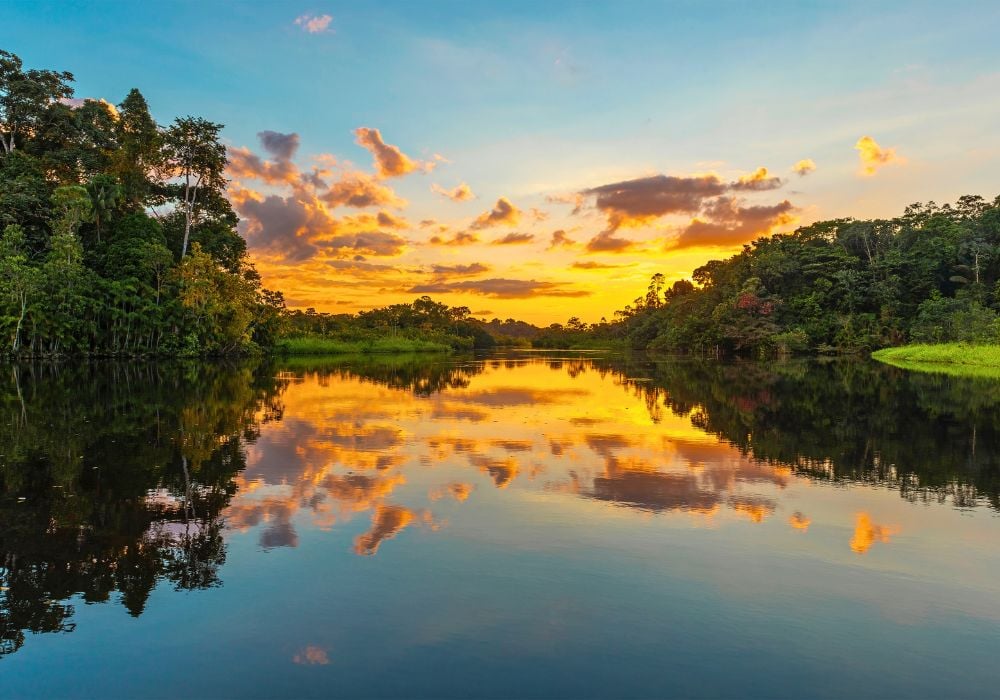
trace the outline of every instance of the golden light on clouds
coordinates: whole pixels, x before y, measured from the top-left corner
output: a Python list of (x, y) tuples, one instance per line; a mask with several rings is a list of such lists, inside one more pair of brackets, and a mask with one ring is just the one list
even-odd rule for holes
[(793, 171), (800, 176), (808, 175), (816, 170), (816, 164), (811, 158), (808, 158), (797, 161), (792, 168)]
[(467, 183), (463, 182), (451, 189), (447, 189), (435, 183), (431, 187), (432, 191), (456, 202), (460, 202), (475, 199), (475, 194)]
[(895, 148), (882, 148), (870, 135), (859, 138), (854, 147), (859, 152), (860, 167), (859, 173), (863, 176), (873, 176), (883, 167), (890, 164), (900, 164), (905, 163), (905, 159), (897, 153)]
[[(386, 140), (378, 128), (360, 127), (353, 131), (357, 143), (373, 155), (370, 173), (333, 154), (311, 154), (307, 168), (299, 157), (300, 138), (294, 133), (259, 131), (260, 154), (243, 145), (229, 148), (229, 196), (241, 220), (240, 229), (266, 286), (284, 291), (288, 306), (337, 313), (411, 301), (424, 293), (450, 305), (467, 306), (474, 295), (500, 300), (488, 312), (503, 318), (518, 318), (543, 326), (575, 316), (593, 322), (629, 304), (654, 273), (664, 273), (668, 284), (684, 277), (710, 257), (723, 257), (754, 238), (787, 228), (797, 220), (797, 208), (789, 199), (776, 200), (770, 193), (786, 184), (765, 166), (726, 178), (716, 174), (656, 175), (615, 182), (569, 193), (540, 192), (519, 203), (500, 195), (491, 208), (470, 217), (468, 212), (449, 217), (444, 198), (460, 205), (477, 198), (472, 186), (464, 180), (450, 188), (432, 182), (421, 206), (436, 202), (441, 212), (421, 210), (413, 223), (405, 215), (412, 203), (396, 192), (395, 183), (431, 169), (457, 167), (437, 154), (428, 161), (417, 160)], [(612, 255), (616, 261), (590, 259), (598, 255)], [(528, 299), (544, 300), (543, 304), (523, 304)], [(567, 213), (559, 204), (573, 204)]]

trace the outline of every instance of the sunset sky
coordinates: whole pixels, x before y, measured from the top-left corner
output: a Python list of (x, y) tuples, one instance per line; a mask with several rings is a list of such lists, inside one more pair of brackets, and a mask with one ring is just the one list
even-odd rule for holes
[(581, 3), (531, 2), (174, 3), (14, 2), (4, 8), (0, 47), (21, 55), (26, 66), (74, 71), (78, 96), (119, 102), (132, 87), (140, 88), (161, 124), (188, 113), (222, 123), (230, 154), (230, 194), (264, 283), (285, 292), (289, 305), (343, 313), (430, 295), (485, 317), (514, 317), (545, 324), (575, 316), (594, 322), (637, 297), (655, 271), (677, 280), (710, 259), (727, 256), (755, 237), (824, 218), (894, 216), (912, 201), (951, 201), (966, 192), (992, 198), (1000, 192), (1000, 3)]

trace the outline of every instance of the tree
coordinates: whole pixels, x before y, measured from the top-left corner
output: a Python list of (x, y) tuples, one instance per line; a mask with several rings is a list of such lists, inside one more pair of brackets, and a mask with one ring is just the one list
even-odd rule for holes
[(180, 254), (182, 259), (187, 253), (192, 226), (197, 222), (201, 200), (207, 199), (212, 193), (219, 194), (224, 190), (226, 182), (224, 175), (227, 159), (225, 147), (218, 141), (222, 125), (201, 118), (184, 117), (176, 119), (163, 135), (163, 159), (162, 168), (167, 179), (174, 181), (167, 188), (175, 193), (174, 197), (184, 218), (184, 233)]
[(152, 192), (151, 173), (160, 165), (160, 155), (161, 135), (154, 120), (151, 115), (146, 100), (138, 89), (133, 88), (118, 106), (119, 118), (116, 124), (116, 133), (118, 148), (112, 159), (112, 169), (121, 183), (123, 199), (128, 206), (138, 209), (145, 205)]
[(9, 225), (4, 230), (0, 243), (0, 293), (7, 302), (13, 304), (13, 309), (17, 319), (10, 344), (11, 352), (17, 353), (21, 343), (21, 332), (30, 299), (38, 285), (37, 272), (29, 263), (26, 253), (25, 237), (22, 229), (15, 225)]
[(102, 225), (114, 212), (121, 199), (121, 189), (113, 176), (100, 174), (90, 180), (86, 187), (90, 200), (93, 221), (95, 225), (97, 236), (97, 242), (100, 243)]
[(11, 53), (0, 49), (0, 148), (4, 154), (9, 154), (18, 148), (20, 142), (39, 130), (50, 103), (73, 96), (73, 89), (67, 84), (73, 80), (72, 73), (38, 69), (23, 70), (22, 59)]

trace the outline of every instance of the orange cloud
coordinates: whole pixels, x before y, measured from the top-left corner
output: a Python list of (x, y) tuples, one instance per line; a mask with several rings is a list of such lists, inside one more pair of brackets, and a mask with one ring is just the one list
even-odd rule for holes
[(621, 253), (626, 252), (635, 246), (636, 242), (616, 235), (614, 229), (600, 232), (586, 244), (586, 249), (590, 252), (598, 252)]
[(580, 262), (575, 262), (570, 266), (575, 269), (588, 270), (596, 270), (611, 269), (625, 267), (625, 265), (604, 263), (593, 261)]
[(792, 167), (792, 170), (800, 176), (804, 176), (809, 174), (816, 170), (816, 163), (811, 159), (807, 158), (799, 161)]
[(549, 249), (553, 249), (561, 247), (572, 247), (576, 245), (576, 242), (569, 237), (566, 231), (562, 229), (558, 229), (552, 233), (550, 242)]
[(456, 277), (475, 276), (490, 271), (490, 266), (484, 264), (478, 263), (449, 265), (435, 264), (431, 266), (431, 271), (436, 275), (442, 277)]
[(471, 228), (476, 229), (483, 229), (498, 225), (511, 226), (516, 226), (520, 221), (521, 211), (505, 197), (501, 197), (497, 201), (493, 209), (489, 212), (485, 212), (481, 215), (472, 223)]
[(408, 157), (396, 146), (385, 143), (378, 129), (362, 127), (355, 130), (356, 142), (371, 152), (375, 159), (375, 165), (378, 175), (383, 178), (397, 177), (406, 175), (418, 169), (422, 166)]
[(524, 244), (532, 242), (535, 238), (534, 234), (528, 233), (510, 233), (502, 237), (493, 241), (492, 244), (497, 245)]
[(861, 176), (873, 176), (883, 166), (894, 163), (901, 164), (905, 162), (904, 158), (898, 155), (895, 148), (882, 148), (871, 136), (863, 136), (856, 143), (854, 147), (859, 152), (860, 172)]
[(763, 191), (775, 189), (781, 186), (782, 182), (778, 177), (771, 176), (766, 167), (761, 167), (752, 173), (745, 175), (739, 177), (737, 182), (731, 185), (731, 189), (736, 190)]
[(742, 202), (732, 197), (724, 196), (716, 199), (703, 210), (704, 219), (696, 218), (685, 228), (674, 242), (674, 248), (682, 248), (700, 246), (724, 246), (737, 245), (771, 233), (778, 227), (793, 222), (795, 218), (792, 213), (796, 208), (787, 200), (771, 206), (763, 205), (742, 206)]
[(541, 296), (564, 297), (576, 297), (589, 296), (591, 292), (569, 288), (562, 284), (532, 280), (523, 280), (495, 278), (483, 280), (473, 280), (458, 282), (435, 282), (417, 285), (407, 290), (412, 293), (424, 294), (445, 293), (466, 293), (504, 299), (520, 299)]
[(346, 173), (323, 194), (319, 198), (325, 203), (332, 207), (343, 206), (358, 208), (377, 206), (388, 206), (398, 208), (406, 207), (406, 201), (398, 197), (392, 189), (376, 180), (371, 176), (361, 172)]
[(431, 186), (432, 191), (454, 201), (459, 202), (474, 199), (475, 195), (467, 183), (462, 182), (454, 188), (449, 190), (437, 184)]
[(638, 226), (669, 214), (697, 212), (706, 199), (722, 194), (727, 190), (727, 186), (717, 175), (708, 175), (685, 177), (659, 175), (618, 182), (585, 190), (580, 194), (594, 198), (595, 207), (607, 216), (610, 232), (622, 226)]
[(429, 239), (429, 243), (433, 245), (458, 246), (470, 245), (479, 242), (479, 236), (473, 233), (462, 231), (455, 234), (452, 238), (448, 239), (435, 235)]
[(592, 241), (596, 246), (607, 245), (603, 250), (612, 250), (616, 243), (610, 234), (621, 227), (637, 227), (647, 225), (655, 220), (668, 215), (697, 213), (715, 198), (732, 191), (762, 191), (776, 189), (783, 184), (780, 178), (771, 176), (767, 169), (762, 167), (750, 174), (741, 177), (735, 182), (725, 182), (714, 174), (687, 176), (656, 175), (619, 182), (588, 189), (581, 192), (581, 196), (593, 198), (595, 207), (607, 217), (608, 229), (601, 239)]
[(874, 524), (867, 513), (857, 513), (854, 533), (849, 545), (853, 551), (860, 554), (867, 552), (875, 542), (888, 543), (891, 537), (899, 533), (899, 529), (892, 526), (885, 526)]

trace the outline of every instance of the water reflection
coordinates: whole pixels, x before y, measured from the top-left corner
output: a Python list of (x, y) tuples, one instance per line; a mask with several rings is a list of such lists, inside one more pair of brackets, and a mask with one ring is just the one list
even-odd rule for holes
[[(518, 518), (543, 518), (555, 498), (606, 509), (608, 516), (679, 518), (689, 527), (760, 527), (773, 522), (806, 538), (831, 521), (851, 532), (838, 546), (859, 556), (890, 545), (908, 532), (888, 515), (830, 501), (831, 486), (895, 491), (907, 501), (971, 508), (1000, 508), (1000, 391), (991, 382), (907, 373), (866, 362), (743, 364), (660, 362), (628, 357), (511, 356), (428, 361), (384, 359), (245, 364), (238, 366), (173, 365), (7, 366), (0, 389), (0, 654), (9, 654), (24, 645), (26, 632), (72, 632), (75, 602), (120, 601), (133, 617), (142, 614), (152, 590), (161, 584), (189, 590), (218, 586), (224, 577), (228, 538), (247, 536), (265, 550), (299, 547), (305, 532), (351, 531), (352, 554), (379, 558), (413, 532), (446, 534), (459, 507), (466, 518), (486, 518), (499, 531)], [(327, 665), (327, 649), (311, 644), (294, 653), (295, 665)], [(476, 509), (497, 497), (504, 516)], [(600, 512), (587, 512), (587, 527), (601, 527)]]

